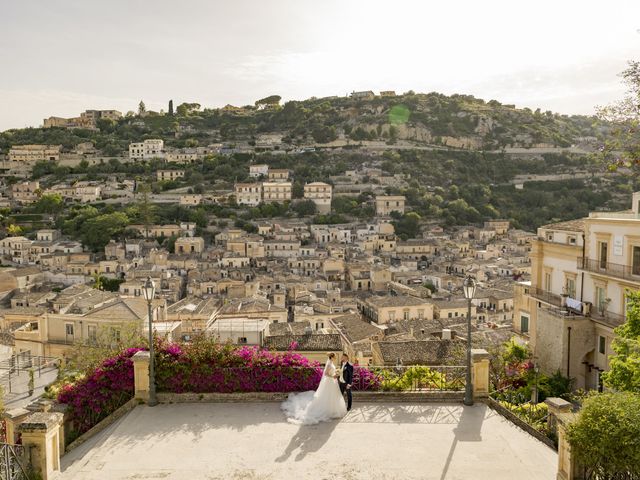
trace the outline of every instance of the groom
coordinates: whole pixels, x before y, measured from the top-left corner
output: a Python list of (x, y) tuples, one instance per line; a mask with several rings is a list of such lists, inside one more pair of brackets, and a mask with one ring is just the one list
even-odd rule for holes
[(342, 356), (340, 372), (339, 377), (339, 385), (341, 393), (344, 395), (345, 391), (347, 396), (347, 411), (350, 411), (352, 404), (352, 395), (353, 367), (349, 362), (349, 358), (347, 354), (343, 352)]

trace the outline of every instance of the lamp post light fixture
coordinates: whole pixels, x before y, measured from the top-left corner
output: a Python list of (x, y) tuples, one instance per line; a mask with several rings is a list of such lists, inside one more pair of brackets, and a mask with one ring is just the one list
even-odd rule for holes
[(148, 308), (149, 338), (149, 350), (150, 354), (149, 373), (149, 396), (148, 405), (153, 406), (157, 405), (155, 378), (155, 359), (153, 339), (153, 322), (152, 303), (155, 296), (155, 285), (150, 276), (148, 277), (142, 289), (144, 298), (147, 302)]
[(474, 403), (473, 399), (471, 367), (471, 347), (472, 343), (471, 334), (471, 308), (472, 300), (474, 297), (476, 289), (476, 282), (471, 276), (467, 276), (463, 283), (463, 287), (464, 295), (468, 302), (467, 319), (467, 352), (466, 373), (464, 405), (470, 406)]

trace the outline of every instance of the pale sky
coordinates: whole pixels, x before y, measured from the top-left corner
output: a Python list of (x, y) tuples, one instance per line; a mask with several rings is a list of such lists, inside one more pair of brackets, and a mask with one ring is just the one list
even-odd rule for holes
[(640, 1), (636, 0), (480, 0), (140, 0), (0, 0), (0, 129), (41, 125), (45, 116), (76, 116), (85, 109), (135, 110), (141, 98), (153, 110), (167, 109), (167, 100), (197, 102), (208, 107), (251, 104), (257, 99), (277, 93), (285, 100), (346, 94), (354, 90), (385, 90), (471, 94), (481, 98), (565, 113), (594, 113), (594, 107), (620, 98), (625, 90), (618, 76), (630, 59), (640, 60)]

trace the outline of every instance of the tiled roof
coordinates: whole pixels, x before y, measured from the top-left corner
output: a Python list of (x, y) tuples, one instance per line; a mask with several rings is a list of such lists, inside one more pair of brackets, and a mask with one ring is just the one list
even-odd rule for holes
[(385, 364), (396, 364), (399, 358), (403, 365), (439, 365), (455, 363), (452, 354), (459, 347), (465, 346), (463, 342), (452, 340), (443, 340), (436, 339), (432, 340), (413, 340), (390, 342), (378, 342), (376, 347), (379, 351)]
[(583, 218), (578, 219), (561, 222), (544, 225), (540, 228), (544, 229), (557, 230), (577, 232), (584, 232), (585, 228), (585, 222)]
[(331, 351), (336, 352), (342, 350), (342, 346), (341, 339), (339, 334), (317, 334), (295, 335), (292, 334), (288, 335), (278, 335), (265, 337), (264, 342), (265, 347), (273, 350), (284, 351), (289, 349), (292, 343), (297, 343), (296, 350), (301, 351)]
[(423, 299), (411, 296), (406, 296), (373, 296), (369, 297), (366, 301), (375, 306), (380, 307), (392, 307), (411, 306), (422, 305), (428, 303)]
[(273, 336), (294, 335), (300, 335), (304, 334), (305, 329), (311, 326), (309, 321), (300, 321), (298, 322), (274, 323), (269, 324), (269, 335)]
[(435, 306), (439, 309), (445, 309), (458, 308), (467, 307), (467, 300), (463, 298), (464, 299), (457, 298), (453, 298), (450, 300), (431, 300)]
[(370, 337), (374, 335), (383, 335), (383, 331), (378, 328), (363, 320), (359, 314), (349, 314), (334, 318), (332, 321), (336, 326), (347, 338), (351, 342), (356, 342)]

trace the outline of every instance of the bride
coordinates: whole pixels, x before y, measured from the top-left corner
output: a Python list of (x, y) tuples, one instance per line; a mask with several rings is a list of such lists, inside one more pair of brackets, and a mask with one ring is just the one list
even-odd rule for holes
[(324, 421), (345, 416), (347, 412), (345, 402), (340, 390), (336, 374), (336, 368), (333, 362), (336, 354), (330, 353), (324, 368), (323, 375), (319, 385), (316, 391), (309, 391), (296, 394), (290, 394), (287, 399), (283, 402), (281, 407), (287, 417), (289, 422), (298, 424), (311, 425)]

